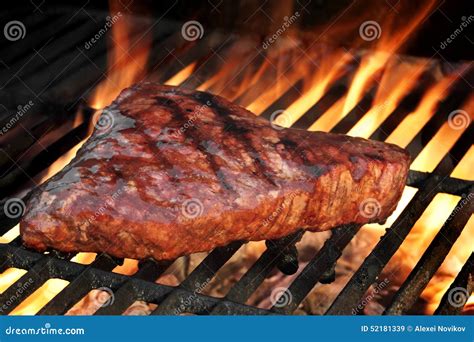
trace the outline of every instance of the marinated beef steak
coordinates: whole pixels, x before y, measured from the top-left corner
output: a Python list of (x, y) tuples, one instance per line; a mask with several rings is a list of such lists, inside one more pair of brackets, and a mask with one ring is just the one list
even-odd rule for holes
[(63, 251), (105, 252), (117, 257), (168, 259), (200, 251), (207, 251), (235, 240), (259, 240), (283, 237), (301, 228), (319, 231), (350, 223), (378, 222), (386, 219), (395, 208), (403, 190), (409, 165), (409, 154), (397, 146), (341, 135), (280, 128), (221, 98), (207, 93), (147, 83), (126, 89), (102, 114), (94, 132), (71, 163), (32, 193), (20, 228), (25, 245), (41, 250), (51, 247)]

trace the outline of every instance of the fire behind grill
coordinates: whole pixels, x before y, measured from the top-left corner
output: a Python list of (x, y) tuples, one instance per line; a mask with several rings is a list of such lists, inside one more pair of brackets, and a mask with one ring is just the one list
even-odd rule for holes
[[(113, 303), (98, 310), (96, 314), (121, 314), (137, 300), (159, 305), (152, 314), (288, 314), (293, 313), (317, 283), (330, 281), (334, 276), (334, 267), (343, 251), (359, 230), (361, 226), (349, 225), (332, 230), (330, 237), (287, 289), (291, 296), (284, 306), (274, 305), (269, 311), (244, 304), (277, 266), (285, 274), (296, 273), (298, 259), (295, 244), (302, 238), (302, 231), (277, 241), (266, 241), (267, 249), (222, 299), (201, 294), (202, 288), (242, 246), (243, 241), (213, 250), (176, 288), (153, 282), (171, 266), (171, 262), (140, 261), (138, 272), (130, 276), (111, 272), (124, 261), (101, 254), (88, 266), (69, 261), (74, 255), (51, 251), (43, 254), (24, 248), (19, 237), (0, 245), (0, 263), (2, 272), (12, 267), (28, 271), (0, 295), (1, 313), (7, 315), (51, 278), (65, 279), (69, 284), (40, 310), (37, 314), (64, 314), (93, 289), (108, 288), (115, 294)], [(21, 66), (27, 61), (27, 68), (1, 70), (8, 81), (0, 94), (6, 105), (20, 103), (33, 96), (42, 103), (37, 109), (45, 114), (40, 121), (23, 121), (36, 137), (23, 139), (24, 146), (1, 145), (4, 156), (15, 156), (13, 160), (1, 159), (7, 171), (1, 177), (2, 194), (10, 195), (28, 187), (29, 178), (40, 172), (86, 136), (90, 111), (83, 108), (83, 121), (70, 124), (64, 114), (75, 112), (83, 107), (88, 94), (96, 85), (105, 63), (106, 47), (99, 45), (90, 51), (82, 49), (84, 43), (100, 26), (81, 15), (72, 18), (61, 13), (46, 23), (30, 17), (29, 27), (41, 27), (45, 30), (27, 35), (15, 52), (9, 55), (8, 65)], [(474, 193), (474, 182), (450, 177), (451, 173), (471, 146), (474, 127), (472, 122), (432, 172), (410, 171), (407, 185), (419, 190), (368, 256), (329, 308), (326, 314), (351, 314), (397, 250), (426, 208), (439, 192), (462, 197), (460, 201), (386, 309), (385, 314), (401, 314), (409, 311), (439, 267), (466, 225), (473, 211), (474, 201), (463, 202), (465, 195)], [(214, 75), (222, 63), (222, 55), (236, 44), (242, 44), (243, 38), (214, 32), (195, 42), (188, 42), (181, 37), (180, 26), (163, 20), (155, 27), (152, 60), (157, 61), (147, 79), (164, 82), (195, 61), (199, 61), (195, 71), (180, 84), (194, 88)], [(459, 80), (450, 95), (406, 147), (414, 158), (418, 155), (446, 120), (446, 114), (459, 107), (470, 90)], [(420, 100), (424, 90), (424, 85), (409, 95), (372, 134), (371, 139), (384, 140), (413, 109)], [(307, 129), (332, 104), (344, 94), (346, 74), (306, 113), (294, 123), (294, 127)], [(370, 108), (371, 94), (367, 94), (331, 131), (346, 134)], [(472, 293), (472, 279), (474, 272), (474, 253), (467, 261), (449, 289), (461, 287)], [(296, 83), (260, 115), (269, 119), (275, 110), (286, 107), (298, 97), (301, 84)], [(263, 78), (239, 94), (233, 101), (247, 106), (266, 85)], [(446, 293), (435, 314), (461, 313), (462, 306), (455, 306)], [(5, 234), (18, 223), (19, 218), (8, 218), (1, 211), (0, 234)], [(45, 146), (36, 153), (28, 152), (40, 137)], [(250, 60), (235, 68), (235, 81), (239, 80), (239, 73)], [(51, 131), (61, 132), (49, 139), (43, 139)], [(30, 50), (36, 44), (40, 47), (31, 57)], [(45, 31), (56, 37), (50, 44)], [(254, 58), (264, 58), (261, 50)], [(32, 154), (29, 159), (23, 157), (26, 152)]]

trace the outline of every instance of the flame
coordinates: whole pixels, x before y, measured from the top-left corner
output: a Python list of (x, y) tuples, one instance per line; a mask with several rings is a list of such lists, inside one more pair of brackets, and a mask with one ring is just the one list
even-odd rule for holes
[(452, 177), (464, 179), (472, 181), (474, 181), (474, 172), (471, 171), (474, 170), (474, 146), (471, 146), (471, 147), (461, 160), (457, 165), (451, 174)]
[[(448, 153), (451, 148), (466, 129), (468, 125), (456, 127), (454, 130), (452, 124), (448, 120), (440, 129), (424, 148), (423, 150), (412, 163), (411, 168), (415, 170), (430, 172), (436, 167), (446, 153)], [(474, 97), (473, 95), (463, 108), (466, 113), (474, 113)]]
[(12, 315), (34, 315), (50, 301), (69, 284), (69, 282), (61, 279), (48, 279), (45, 283), (22, 302), (9, 314)]
[(0, 279), (0, 293), (2, 293), (7, 289), (14, 283), (20, 279), (27, 271), (22, 269), (14, 268), (8, 268), (1, 274)]
[(440, 101), (441, 101), (449, 94), (449, 90), (452, 85), (468, 68), (461, 69), (461, 73), (456, 73), (450, 74), (439, 81), (427, 91), (417, 108), (404, 119), (386, 140), (386, 142), (393, 143), (403, 147), (407, 146), (409, 142), (413, 139), (422, 127), (427, 123), (434, 113)]
[[(460, 197), (441, 193), (436, 195), (433, 200), (416, 223), (407, 237), (389, 264), (402, 263), (401, 269), (407, 270), (405, 276), (414, 266), (456, 206)], [(474, 239), (474, 217), (471, 217), (460, 236), (456, 241), (448, 255), (423, 292), (421, 296), (427, 303), (425, 313), (432, 314), (438, 306), (441, 299), (464, 264), (472, 251), (470, 244)], [(387, 140), (398, 145), (405, 146), (426, 123), (433, 114), (440, 100), (446, 97), (448, 88), (458, 76), (448, 76), (429, 90), (424, 97), (415, 111), (407, 117)], [(432, 171), (457, 140), (467, 127), (452, 127), (447, 120), (413, 162), (410, 168), (422, 171)], [(452, 176), (470, 180), (474, 180), (472, 172), (474, 150), (472, 147), (452, 172)], [(462, 108), (467, 113), (472, 113), (474, 109), (474, 97), (470, 96)], [(398, 271), (401, 267), (395, 267)], [(399, 276), (404, 273), (401, 270)]]
[(289, 127), (305, 113), (316, 103), (318, 102), (325, 93), (330, 85), (340, 76), (344, 66), (353, 58), (351, 54), (339, 51), (323, 60), (311, 83), (312, 83), (311, 87), (305, 92), (283, 112), (284, 113), (276, 118), (275, 123), (284, 127)]
[(137, 272), (138, 270), (138, 260), (132, 259), (124, 259), (123, 265), (118, 266), (113, 269), (113, 272), (126, 275), (131, 275)]
[(138, 25), (136, 21), (132, 22), (128, 16), (122, 14), (128, 11), (120, 1), (109, 1), (111, 17), (118, 16), (119, 20), (112, 26), (110, 38), (112, 46), (107, 56), (108, 70), (104, 81), (97, 86), (90, 100), (90, 107), (97, 109), (101, 109), (115, 99), (122, 90), (137, 82), (145, 75), (150, 48), (151, 39), (146, 27), (143, 28), (144, 34), (139, 33), (138, 37), (134, 37), (132, 33), (137, 31), (136, 25)]
[(396, 16), (391, 16), (384, 21), (381, 28), (380, 37), (375, 47), (377, 53), (370, 53), (364, 56), (358, 69), (354, 77), (346, 98), (343, 109), (343, 115), (346, 115), (349, 111), (355, 107), (374, 80), (379, 72), (385, 67), (394, 53), (399, 51), (401, 47), (408, 39), (412, 33), (423, 21), (431, 11), (436, 1), (431, 0), (425, 2), (419, 11), (412, 16), (407, 12), (403, 25), (396, 21)]
[(172, 77), (165, 82), (166, 85), (177, 86), (181, 84), (184, 81), (192, 74), (196, 67), (197, 63), (193, 62), (184, 68)]
[[(449, 288), (455, 277), (458, 274), (472, 252), (469, 242), (474, 241), (474, 217), (471, 217), (464, 228), (462, 233), (453, 246), (450, 252), (421, 295), (421, 297), (427, 301), (428, 305), (425, 313), (432, 314), (439, 304), (442, 297)], [(411, 244), (410, 248), (420, 245), (425, 248), (437, 232), (439, 227), (447, 218), (459, 201), (459, 197), (443, 194), (439, 194), (432, 203), (433, 205), (425, 211), (424, 215), (411, 233), (413, 239), (422, 238), (422, 242), (409, 240)]]
[[(311, 89), (318, 80), (308, 70), (314, 68), (314, 60), (318, 60), (318, 55), (321, 56), (321, 52), (317, 51), (309, 51), (301, 54), (297, 48), (293, 47), (291, 51), (277, 49), (278, 53), (274, 53), (269, 55), (260, 69), (256, 73), (250, 72), (246, 79), (251, 82), (244, 82), (239, 88), (242, 93), (242, 86), (246, 87), (256, 81), (255, 77), (265, 77), (268, 81), (265, 88), (263, 88), (259, 96), (246, 106), (248, 110), (257, 115), (259, 115), (286, 92), (296, 85), (297, 81), (302, 81), (306, 90)], [(330, 71), (330, 66), (325, 66), (325, 70)], [(323, 72), (317, 72), (317, 75), (323, 76)], [(282, 54), (288, 58), (281, 58)], [(266, 75), (261, 75), (266, 71)], [(230, 98), (234, 98), (231, 94)]]
[[(428, 64), (428, 60), (422, 60), (424, 61), (411, 63), (407, 62), (403, 63), (393, 63), (387, 67), (383, 75), (376, 94), (373, 105), (369, 111), (364, 116), (348, 133), (350, 135), (368, 138), (375, 130), (395, 109), (400, 102), (413, 87)], [(343, 107), (343, 113), (346, 111)]]
[[(330, 130), (355, 107), (368, 92), (376, 89), (371, 107), (349, 132), (352, 136), (369, 137), (397, 107), (405, 96), (414, 88), (422, 75), (431, 66), (430, 61), (422, 59), (400, 62), (392, 57), (400, 51), (411, 35), (421, 24), (433, 8), (435, 0), (428, 0), (418, 11), (404, 17), (403, 25), (395, 22), (395, 15), (383, 21), (381, 37), (370, 50), (356, 56), (353, 51), (325, 47), (320, 51), (304, 51), (293, 43), (287, 50), (277, 50), (276, 54), (268, 53), (260, 64), (250, 60), (245, 70), (235, 70), (243, 61), (247, 62), (247, 51), (232, 50), (220, 69), (208, 79), (202, 81), (197, 89), (211, 91), (225, 96), (232, 101), (238, 98), (263, 79), (269, 79), (264, 87), (259, 88), (259, 96), (248, 102), (247, 109), (259, 115), (300, 81), (303, 85), (300, 96), (290, 104), (276, 120), (279, 125), (289, 127), (323, 98), (352, 64), (356, 57), (361, 59), (352, 77), (346, 93), (337, 101), (311, 126), (310, 130)], [(91, 108), (101, 109), (115, 98), (125, 88), (142, 79), (146, 74), (151, 40), (147, 33), (134, 40), (132, 33), (134, 29), (126, 16), (121, 16), (111, 29), (111, 49), (108, 55), (108, 70), (104, 80), (96, 88), (90, 99)], [(437, 194), (420, 218), (387, 266), (393, 265), (400, 273), (393, 273), (393, 277), (406, 277), (410, 272), (459, 201), (459, 197), (446, 194)], [(416, 109), (405, 118), (385, 141), (405, 147), (436, 112), (439, 104), (449, 93), (451, 85), (469, 68), (463, 66), (460, 70), (437, 81), (424, 95)], [(426, 313), (432, 313), (473, 249), (468, 243), (474, 240), (474, 217), (470, 218), (460, 237), (435, 275), (421, 295), (427, 303)], [(447, 121), (439, 130), (411, 165), (412, 169), (431, 172), (468, 127), (454, 130)], [(69, 282), (58, 279), (50, 279), (15, 309), (11, 314), (35, 314), (50, 300), (67, 286)], [(410, 187), (405, 187), (402, 197), (395, 211), (384, 224), (371, 224), (363, 227), (380, 235), (392, 225), (413, 198), (418, 189)], [(474, 181), (474, 148), (473, 146), (453, 170), (451, 176)], [(45, 172), (40, 175), (39, 182), (44, 182), (68, 164), (86, 140), (84, 140), (59, 159)], [(202, 64), (193, 61), (167, 80), (165, 84), (178, 86), (196, 72)], [(25, 274), (25, 270), (9, 268), (0, 276), (0, 294)], [(138, 270), (138, 260), (125, 259), (123, 265), (115, 267), (113, 272), (130, 275)], [(70, 261), (86, 265), (90, 264), (97, 258), (97, 253), (79, 253)], [(266, 249), (263, 242), (248, 243), (248, 253), (258, 256)], [(18, 236), (18, 225), (0, 237), (0, 243), (8, 243)], [(474, 111), (474, 95), (461, 108), (471, 115)], [(120, 2), (111, 2), (111, 16), (121, 11)], [(470, 297), (468, 305), (474, 305), (474, 297)]]

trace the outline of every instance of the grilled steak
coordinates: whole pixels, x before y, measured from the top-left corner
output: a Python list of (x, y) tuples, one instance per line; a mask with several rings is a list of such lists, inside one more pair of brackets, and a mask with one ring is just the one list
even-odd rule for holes
[(146, 83), (127, 88), (101, 115), (93, 134), (78, 152), (74, 160), (60, 172), (34, 191), (28, 202), (26, 214), (21, 222), (21, 235), (26, 245), (41, 250), (51, 247), (63, 251), (105, 252), (118, 257), (168, 259), (200, 251), (207, 251), (235, 240), (258, 240), (280, 238), (302, 228), (314, 231), (320, 231), (351, 223), (379, 222), (388, 217), (396, 207), (406, 180), (409, 163), (408, 153), (394, 145), (341, 135), (280, 128), (217, 95)]

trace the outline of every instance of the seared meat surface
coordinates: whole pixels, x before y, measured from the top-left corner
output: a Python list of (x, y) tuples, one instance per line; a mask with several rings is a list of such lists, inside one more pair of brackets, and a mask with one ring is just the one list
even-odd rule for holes
[(27, 211), (21, 222), (21, 235), (26, 245), (41, 250), (51, 247), (61, 251), (104, 252), (117, 257), (168, 259), (200, 251), (207, 251), (235, 240), (259, 240), (283, 237), (301, 228), (320, 231), (351, 223), (379, 222), (388, 217), (396, 207), (406, 180), (410, 158), (404, 150), (394, 145), (341, 135), (280, 128), (238, 106), (211, 94), (148, 83), (143, 83), (125, 90), (109, 107), (105, 108), (91, 137), (81, 148), (73, 161), (60, 172), (34, 191), (27, 204)]

